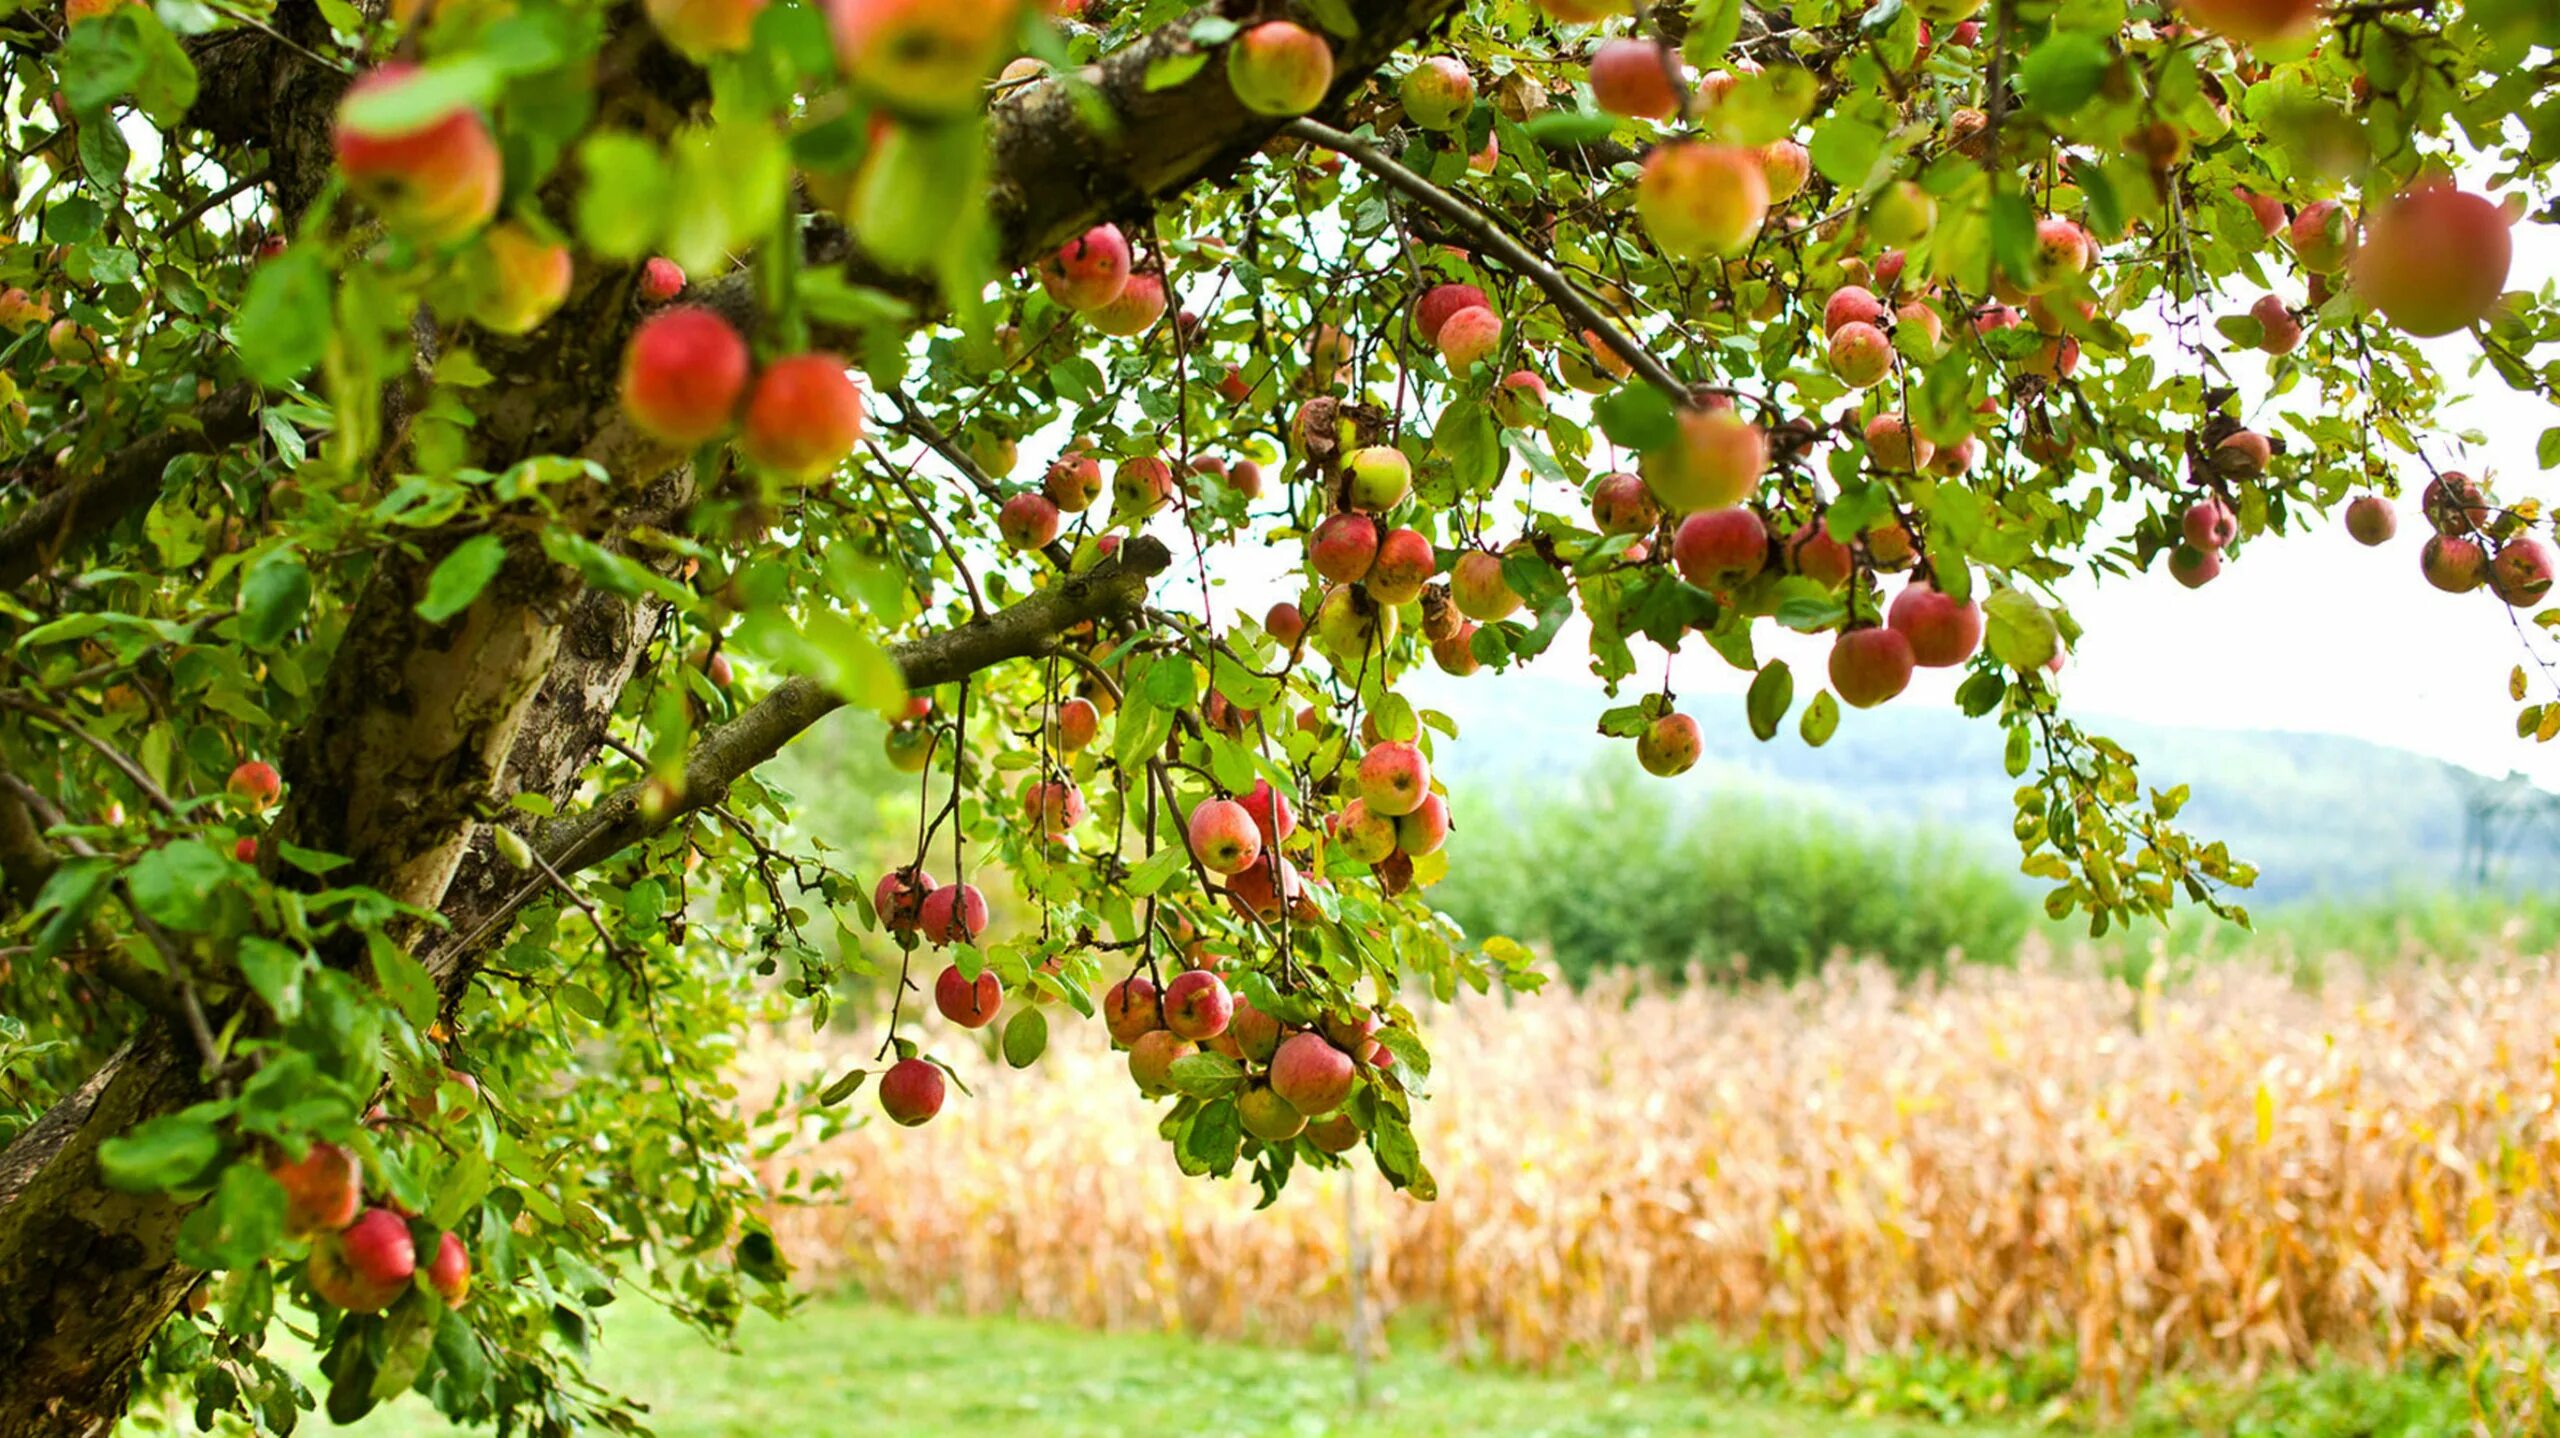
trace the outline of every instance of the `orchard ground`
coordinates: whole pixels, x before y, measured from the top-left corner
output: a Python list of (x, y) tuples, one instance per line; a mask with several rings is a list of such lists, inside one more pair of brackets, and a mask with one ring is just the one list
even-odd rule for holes
[[(1635, 1438), (1673, 1434), (1725, 1438), (1914, 1438), (1923, 1433), (1985, 1438), (2025, 1432), (2014, 1426), (1858, 1418), (1776, 1399), (1710, 1393), (1684, 1382), (1619, 1382), (1597, 1374), (1547, 1378), (1460, 1369), (1418, 1339), (1371, 1368), (1372, 1401), (1352, 1406), (1353, 1364), (1344, 1353), (1277, 1350), (1164, 1335), (1100, 1335), (1040, 1322), (915, 1314), (841, 1297), (813, 1304), (784, 1322), (753, 1316), (738, 1335), (741, 1352), (723, 1354), (661, 1312), (638, 1303), (616, 1305), (597, 1349), (599, 1377), (648, 1405), (661, 1438), (761, 1438), (767, 1434), (881, 1432), (1002, 1438), (1220, 1438), (1275, 1434), (1301, 1438), (1437, 1438), (1499, 1433), (1512, 1438)], [(359, 1438), (461, 1438), (422, 1404), (402, 1402), (342, 1431)]]

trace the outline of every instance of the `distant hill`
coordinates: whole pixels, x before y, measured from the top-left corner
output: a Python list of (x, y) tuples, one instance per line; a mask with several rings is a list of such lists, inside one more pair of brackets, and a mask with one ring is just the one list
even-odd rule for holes
[[(2459, 766), (2359, 740), (2320, 734), (2161, 727), (2083, 715), (2083, 724), (2132, 750), (2150, 787), (2189, 786), (2192, 797), (2180, 820), (2191, 833), (2220, 840), (2261, 871), (2252, 906), (2309, 898), (2352, 899), (2463, 886), (2465, 829), (2471, 798), (2490, 782)], [(1751, 740), (1738, 696), (1688, 696), (1683, 703), (1701, 722), (1710, 746), (1697, 770), (1677, 781), (1703, 795), (1720, 786), (1802, 797), (1873, 819), (1929, 824), (2011, 856), (2012, 781), (2001, 768), (2002, 730), (1946, 709), (1889, 707), (1851, 716), (1824, 748), (1807, 748), (1788, 725), (1772, 743)], [(1630, 745), (1600, 737), (1594, 725), (1606, 702), (1587, 685), (1520, 673), (1494, 685), (1433, 679), (1415, 691), (1416, 702), (1448, 713), (1460, 723), (1461, 739), (1443, 747), (1443, 767), (1455, 773), (1526, 784), (1569, 782), (1599, 764), (1634, 764)], [(2536, 863), (2560, 852), (2560, 830), (2545, 823), (2502, 838), (2496, 886), (2517, 888)]]

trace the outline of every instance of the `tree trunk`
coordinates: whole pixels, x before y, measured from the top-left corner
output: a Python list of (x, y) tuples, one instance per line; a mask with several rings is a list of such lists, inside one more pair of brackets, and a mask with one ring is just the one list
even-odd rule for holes
[[(285, 749), (291, 796), (277, 827), (298, 843), (355, 858), (331, 883), (372, 886), (444, 915), (477, 943), (443, 940), (431, 968), (450, 1006), (528, 892), (512, 872), (489, 862), (479, 816), (513, 788), (543, 792), (566, 807), (658, 622), (654, 610), (590, 593), (526, 542), (473, 608), (439, 626), (418, 619), (413, 606), (428, 573), (457, 537), (420, 536), (424, 557), (387, 557), (352, 611), (315, 716)], [(197, 1277), (173, 1255), (184, 1204), (105, 1189), (94, 1161), (99, 1143), (204, 1096), (194, 1044), (155, 1021), (0, 1154), (0, 1438), (108, 1434), (125, 1410), (141, 1354)], [(991, 121), (991, 201), (1007, 266), (1018, 268), (1071, 234), (1229, 175), (1277, 132), (1278, 121), (1243, 110), (1214, 64), (1175, 87), (1149, 88), (1154, 62), (1193, 45), (1188, 16), (1104, 59), (1099, 88), (1118, 121), (1101, 134), (1055, 85), (1000, 103)], [(475, 434), (476, 460), (495, 470), (532, 452), (581, 453), (613, 475), (578, 517), (596, 539), (653, 502), (681, 458), (636, 442), (614, 415), (615, 359), (630, 321), (630, 274), (584, 273), (567, 307), (527, 345), (490, 345), (481, 355), (497, 373)], [(204, 43), (224, 58), (191, 119), (215, 134), (264, 148), (289, 211), (307, 199), (327, 170), (326, 118), (345, 82), (265, 37), (229, 32)], [(1115, 564), (1055, 585), (990, 618), (894, 650), (913, 684), (937, 684), (1044, 650), (1076, 623), (1129, 616), (1170, 557), (1160, 543), (1135, 539)], [(117, 521), (153, 501), (166, 454), (217, 446), (249, 421), (253, 407), (216, 405), (202, 429), (137, 441), (90, 508), (0, 534), (0, 577), (14, 583), (112, 531)], [(703, 739), (688, 766), (688, 805), (707, 802), (838, 703), (815, 685), (795, 679)], [(644, 818), (631, 788), (537, 829), (538, 845), (564, 873), (600, 861), (676, 817)], [(1383, 59), (1454, 11), (1457, 0), (1352, 0), (1361, 31), (1340, 50), (1333, 103), (1354, 92)], [(669, 97), (698, 90), (698, 73), (657, 74), (665, 55), (642, 35), (599, 73), (620, 77), (598, 115), (668, 119)], [(892, 282), (834, 232), (812, 258), (863, 280)], [(321, 25), (308, 0), (287, 0), (287, 34)]]

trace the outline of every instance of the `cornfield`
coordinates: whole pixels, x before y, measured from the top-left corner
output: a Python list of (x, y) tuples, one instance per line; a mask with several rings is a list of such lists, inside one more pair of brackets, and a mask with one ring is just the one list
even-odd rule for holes
[[(1648, 1367), (1661, 1340), (1690, 1323), (1799, 1356), (1921, 1347), (1997, 1358), (2074, 1348), (2087, 1398), (2110, 1407), (2151, 1374), (2183, 1368), (2248, 1373), (2329, 1350), (2380, 1362), (2436, 1353), (2462, 1358), (2505, 1422), (2544, 1422), (2556, 1406), (2546, 1343), (2560, 1315), (2560, 966), (2553, 958), (2491, 953), (2370, 975), (2351, 966), (2310, 988), (2241, 962), (2139, 989), (2050, 955), (1917, 987), (1851, 964), (1788, 990), (1612, 987), (1463, 1003), (1424, 1015), (1435, 1064), (1417, 1126), (1442, 1195), (1427, 1205), (1391, 1195), (1371, 1173), (1302, 1173), (1277, 1205), (1256, 1214), (1252, 1186), (1183, 1179), (1097, 1026), (1069, 1026), (1037, 1069), (1008, 1072), (949, 1035), (938, 1042), (976, 1090), (917, 1132), (874, 1123), (782, 1151), (767, 1178), (812, 1197), (776, 1205), (776, 1229), (803, 1270), (914, 1304), (1282, 1341), (1339, 1339), (1350, 1319), (1344, 1184), (1356, 1184), (1366, 1241), (1363, 1299), (1406, 1330), (1426, 1324), (1462, 1355), (1537, 1366), (1590, 1357)], [(795, 1082), (858, 1061), (841, 1042), (772, 1038), (753, 1051), (754, 1083)]]

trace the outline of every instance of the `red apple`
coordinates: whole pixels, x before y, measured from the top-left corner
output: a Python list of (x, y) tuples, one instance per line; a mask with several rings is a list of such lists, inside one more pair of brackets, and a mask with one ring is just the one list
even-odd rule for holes
[(797, 355), (774, 362), (758, 377), (746, 411), (741, 445), (748, 457), (785, 478), (805, 482), (826, 474), (849, 457), (863, 435), (863, 407), (860, 392), (849, 377), (842, 359), (822, 352)]
[(1859, 708), (1872, 708), (1898, 695), (1909, 684), (1915, 660), (1909, 642), (1900, 631), (1885, 626), (1844, 631), (1835, 642), (1827, 666), (1832, 688), (1842, 701)]
[(1720, 593), (1729, 591), (1757, 576), (1768, 562), (1769, 535), (1759, 516), (1746, 508), (1734, 507), (1695, 513), (1684, 519), (1673, 537), (1672, 560), (1684, 580), (1701, 589)]
[(354, 1221), (361, 1209), (363, 1196), (361, 1167), (352, 1153), (339, 1145), (315, 1141), (303, 1159), (279, 1162), (268, 1171), (286, 1192), (285, 1231), (297, 1237), (342, 1230)]
[(1983, 615), (1976, 603), (1951, 598), (1923, 579), (1914, 579), (1898, 594), (1888, 609), (1887, 625), (1904, 636), (1914, 664), (1925, 667), (1953, 667), (1967, 662), (1979, 647), (1983, 633)]
[(1334, 66), (1332, 52), (1322, 37), (1292, 22), (1274, 20), (1255, 25), (1230, 42), (1228, 52), (1228, 80), (1235, 97), (1248, 111), (1269, 116), (1297, 116), (1316, 108), (1332, 85)]
[(1041, 262), (1038, 273), (1041, 285), (1053, 301), (1077, 312), (1090, 313), (1118, 300), (1131, 278), (1132, 254), (1125, 237), (1116, 225), (1106, 223), (1092, 228), (1070, 240)]
[(892, 1065), (879, 1080), (879, 1094), (884, 1111), (898, 1124), (908, 1127), (918, 1126), (932, 1119), (939, 1111), (944, 1101), (946, 1089), (945, 1076), (939, 1067), (922, 1058), (903, 1058)]
[(385, 124), (366, 121), (366, 111), (421, 80), (416, 66), (394, 61), (367, 72), (351, 85), (337, 113), (332, 138), (337, 165), (353, 189), (394, 228), (433, 243), (447, 243), (468, 234), (494, 217), (503, 189), (503, 160), (480, 113), (463, 104), (431, 108), (430, 113)]
[(686, 306), (668, 309), (645, 320), (633, 334), (625, 353), (621, 377), (621, 403), (626, 414), (646, 433), (670, 445), (692, 447), (727, 430), (748, 382), (749, 356), (745, 343), (724, 319), (704, 308)]
[(1272, 1089), (1303, 1115), (1313, 1117), (1332, 1112), (1347, 1099), (1357, 1075), (1352, 1059), (1317, 1033), (1303, 1032), (1291, 1036), (1279, 1045), (1271, 1061), (1269, 1079)]

